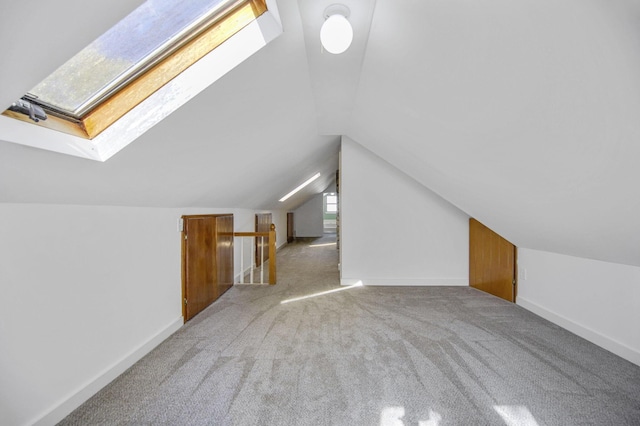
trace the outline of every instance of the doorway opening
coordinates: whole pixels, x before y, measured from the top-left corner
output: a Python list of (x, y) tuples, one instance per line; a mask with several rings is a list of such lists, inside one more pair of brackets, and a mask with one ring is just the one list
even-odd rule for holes
[(338, 209), (338, 198), (337, 193), (333, 192), (329, 192), (327, 193), (323, 193), (323, 234), (337, 234)]

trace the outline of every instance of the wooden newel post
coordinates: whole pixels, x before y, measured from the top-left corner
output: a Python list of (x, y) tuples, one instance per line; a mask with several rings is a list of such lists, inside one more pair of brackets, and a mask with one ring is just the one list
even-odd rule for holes
[(272, 285), (276, 284), (276, 237), (275, 224), (272, 223), (270, 226), (269, 237), (269, 284)]

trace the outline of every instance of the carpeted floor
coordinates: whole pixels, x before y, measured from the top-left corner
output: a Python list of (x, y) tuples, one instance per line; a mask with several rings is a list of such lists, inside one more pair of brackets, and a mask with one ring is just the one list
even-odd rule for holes
[(66, 418), (61, 425), (413, 425), (417, 426), (472, 425), (640, 425), (640, 368), (516, 306), (468, 287), (342, 287), (338, 286), (337, 253), (330, 237), (316, 241), (304, 240), (288, 246), (279, 251), (277, 286), (236, 286), (138, 363)]

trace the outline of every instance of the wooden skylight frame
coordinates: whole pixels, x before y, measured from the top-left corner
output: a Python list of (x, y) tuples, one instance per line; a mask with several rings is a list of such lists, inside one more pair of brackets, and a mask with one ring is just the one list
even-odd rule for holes
[[(43, 127), (88, 139), (94, 138), (174, 78), (234, 35), (267, 11), (266, 0), (237, 0), (231, 2), (208, 22), (172, 48), (159, 60), (155, 62), (142, 73), (124, 84), (116, 91), (78, 119), (53, 110), (45, 105), (41, 105), (49, 117), (36, 123), (26, 115), (10, 110), (3, 111), (3, 115)], [(38, 104), (37, 100), (27, 99), (31, 102)]]

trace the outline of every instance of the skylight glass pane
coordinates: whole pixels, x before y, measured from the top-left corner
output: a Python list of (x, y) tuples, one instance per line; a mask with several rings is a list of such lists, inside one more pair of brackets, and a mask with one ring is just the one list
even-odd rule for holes
[(191, 0), (187, 2), (177, 2), (173, 0), (148, 0), (108, 31), (80, 52), (30, 91), (29, 96), (44, 104), (79, 118), (92, 107), (95, 101), (145, 67), (147, 63), (185, 34), (190, 32), (228, 4), (234, 3), (234, 0)]

